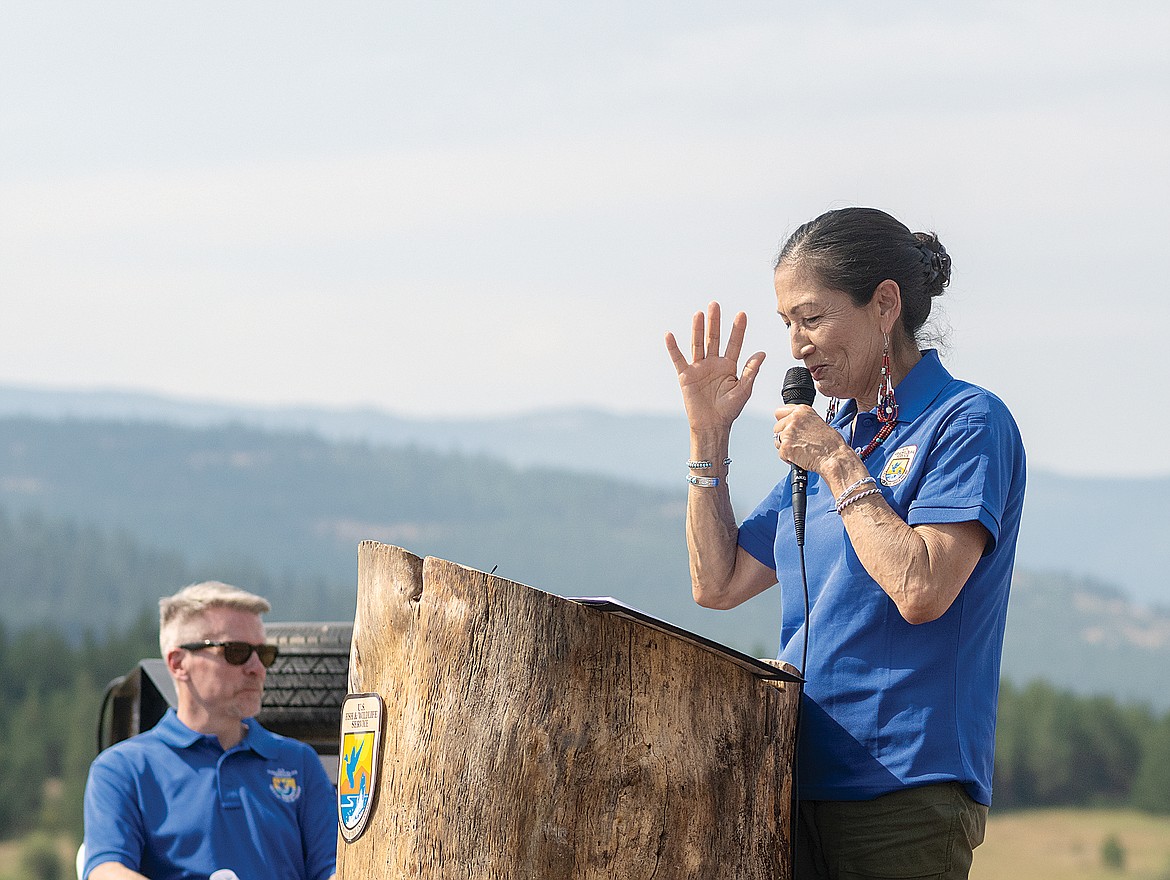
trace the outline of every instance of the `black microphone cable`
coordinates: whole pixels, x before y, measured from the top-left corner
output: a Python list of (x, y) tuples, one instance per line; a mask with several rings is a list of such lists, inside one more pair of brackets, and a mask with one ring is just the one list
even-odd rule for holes
[[(804, 679), (809, 641), (810, 617), (810, 601), (804, 547), (807, 493), (807, 471), (793, 464), (791, 477), (794, 526), (798, 550), (804, 599), (804, 633), (801, 659), (800, 676)], [(787, 370), (782, 388), (782, 397), (785, 405), (812, 405), (815, 399), (816, 391), (810, 371), (806, 367), (798, 366)]]
[[(790, 813), (790, 845), (789, 849), (791, 870), (795, 873), (798, 857), (797, 844), (800, 806), (798, 768), (795, 753), (799, 746), (803, 710), (803, 693), (811, 624), (810, 601), (804, 546), (807, 491), (807, 471), (793, 464), (791, 473), (794, 528), (797, 544), (803, 592), (804, 610), (804, 631), (799, 673), (801, 694), (797, 704), (794, 732)], [(782, 389), (782, 398), (786, 405), (812, 405), (816, 393), (811, 374), (805, 367), (799, 366), (787, 370)]]

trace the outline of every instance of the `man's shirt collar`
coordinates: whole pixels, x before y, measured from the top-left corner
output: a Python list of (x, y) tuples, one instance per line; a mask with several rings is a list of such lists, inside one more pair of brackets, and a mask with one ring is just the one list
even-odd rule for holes
[[(154, 729), (161, 740), (175, 748), (188, 748), (208, 737), (191, 729), (178, 719), (176, 709), (170, 708)], [(275, 758), (277, 754), (275, 735), (264, 728), (252, 717), (243, 721), (246, 728), (246, 734), (237, 748), (246, 747), (266, 758)]]

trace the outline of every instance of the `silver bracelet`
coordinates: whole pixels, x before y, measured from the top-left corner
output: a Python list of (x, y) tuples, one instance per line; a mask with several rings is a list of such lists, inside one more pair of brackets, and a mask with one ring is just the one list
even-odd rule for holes
[[(687, 468), (692, 470), (707, 469), (714, 467), (713, 462), (706, 460), (689, 460), (687, 463)], [(732, 458), (726, 458), (723, 463), (726, 468), (732, 463)]]
[(856, 494), (844, 500), (836, 505), (836, 511), (839, 515), (850, 505), (866, 497), (881, 494), (881, 490), (875, 486), (875, 487)]
[(717, 477), (700, 477), (688, 475), (686, 479), (690, 485), (703, 488), (713, 488), (720, 486), (720, 479)]
[(863, 486), (869, 484), (876, 486), (876, 479), (871, 475), (867, 475), (866, 477), (859, 480), (841, 492), (836, 498), (835, 505), (839, 507), (843, 501), (849, 497), (851, 493), (857, 490)]

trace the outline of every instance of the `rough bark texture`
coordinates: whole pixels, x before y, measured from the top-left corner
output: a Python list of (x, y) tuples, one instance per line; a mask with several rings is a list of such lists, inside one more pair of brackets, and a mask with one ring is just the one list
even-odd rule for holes
[(339, 877), (343, 880), (406, 878), (482, 880), (734, 878), (738, 880), (789, 878), (790, 777), (798, 687), (764, 680), (722, 657), (637, 623), (439, 559), (421, 559), (397, 548), (366, 541), (359, 547), (359, 594), (350, 667), (350, 692), (378, 692), (385, 702), (384, 745), (372, 814), (364, 834), (350, 845), (339, 840)]

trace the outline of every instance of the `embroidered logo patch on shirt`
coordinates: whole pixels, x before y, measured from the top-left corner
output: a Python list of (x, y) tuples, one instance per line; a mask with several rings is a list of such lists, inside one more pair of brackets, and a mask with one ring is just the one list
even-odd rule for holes
[(287, 803), (292, 803), (298, 800), (302, 791), (298, 784), (296, 777), (297, 771), (293, 770), (278, 769), (268, 771), (271, 777), (270, 789), (281, 800)]
[(891, 487), (898, 485), (907, 477), (912, 462), (917, 452), (917, 445), (908, 445), (895, 450), (887, 462), (880, 479), (881, 483), (886, 486)]

